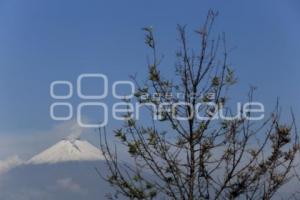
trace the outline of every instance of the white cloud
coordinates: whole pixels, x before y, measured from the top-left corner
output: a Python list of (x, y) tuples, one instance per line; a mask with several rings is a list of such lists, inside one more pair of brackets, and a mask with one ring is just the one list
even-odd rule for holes
[(79, 184), (75, 183), (72, 179), (73, 178), (65, 178), (57, 180), (57, 186), (60, 190), (61, 189), (73, 192), (82, 192), (82, 190)]
[(77, 122), (76, 120), (71, 120), (73, 121), (68, 121), (59, 125), (55, 127), (53, 131), (63, 136), (67, 137), (71, 139), (72, 138), (76, 138), (80, 137), (80, 135), (84, 132), (84, 128), (80, 127)]
[(1, 161), (0, 159), (0, 174), (2, 174), (17, 166), (21, 165), (23, 162), (19, 157), (15, 155), (16, 156), (12, 156), (6, 159)]

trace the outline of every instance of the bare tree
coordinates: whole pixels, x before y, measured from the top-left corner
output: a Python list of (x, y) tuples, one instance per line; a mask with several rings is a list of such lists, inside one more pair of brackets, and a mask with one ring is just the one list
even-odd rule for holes
[[(199, 51), (193, 51), (188, 44), (185, 27), (178, 26), (180, 49), (176, 55), (175, 76), (168, 78), (164, 77), (158, 68), (162, 65), (162, 58), (158, 55), (155, 38), (152, 28), (144, 28), (146, 35), (146, 44), (152, 51), (153, 55), (148, 63), (149, 76), (142, 85), (134, 78), (137, 88), (135, 101), (145, 106), (149, 112), (149, 121), (142, 123), (131, 116), (133, 112), (128, 109), (124, 126), (119, 129), (115, 130), (115, 135), (128, 150), (134, 164), (125, 164), (118, 159), (117, 148), (112, 148), (108, 141), (105, 129), (101, 129), (101, 148), (105, 156), (107, 165), (110, 173), (105, 179), (116, 188), (118, 193), (110, 198), (125, 197), (132, 199), (173, 199), (188, 200), (211, 199), (271, 199), (279, 188), (290, 179), (295, 156), (299, 149), (294, 119), (289, 124), (281, 123), (278, 104), (271, 114), (260, 121), (248, 119), (254, 114), (244, 108), (240, 108), (235, 112), (241, 117), (234, 117), (228, 93), (230, 87), (237, 82), (233, 71), (228, 63), (228, 52), (224, 33), (212, 40), (212, 30), (217, 13), (213, 11), (209, 11), (204, 25), (194, 33), (199, 37)], [(252, 103), (254, 88), (251, 88), (247, 100)], [(228, 118), (214, 118), (221, 110)], [(154, 98), (152, 94), (159, 94), (159, 98)], [(173, 94), (183, 94), (181, 97)], [(152, 117), (157, 116), (157, 121)]]

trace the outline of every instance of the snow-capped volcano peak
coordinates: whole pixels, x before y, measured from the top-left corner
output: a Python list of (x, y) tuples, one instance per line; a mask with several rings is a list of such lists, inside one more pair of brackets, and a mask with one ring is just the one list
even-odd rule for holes
[(31, 158), (28, 162), (28, 164), (52, 164), (60, 162), (77, 161), (90, 161), (103, 160), (104, 158), (102, 152), (97, 148), (88, 142), (78, 139), (71, 138), (73, 139), (66, 139), (62, 140), (39, 154)]

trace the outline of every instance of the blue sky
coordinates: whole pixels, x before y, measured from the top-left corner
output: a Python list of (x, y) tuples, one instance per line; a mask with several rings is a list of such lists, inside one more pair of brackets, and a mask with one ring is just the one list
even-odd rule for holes
[[(300, 16), (300, 2), (296, 0), (284, 1), (280, 0), (252, 1), (241, 1), (237, 0), (219, 1), (200, 0), (196, 1), (182, 1), (176, 0), (160, 1), (156, 0), (150, 1), (133, 0), (129, 1), (115, 1), (43, 0), (0, 0), (0, 89), (1, 93), (0, 104), (0, 138), (23, 136), (38, 132), (47, 134), (58, 124), (49, 117), (49, 106), (53, 101), (49, 94), (50, 83), (55, 80), (70, 80), (74, 85), (78, 75), (82, 73), (103, 73), (108, 75), (110, 81), (128, 79), (129, 75), (137, 73), (142, 77), (145, 73), (147, 50), (144, 44), (143, 33), (140, 28), (150, 25), (154, 27), (159, 44), (159, 49), (165, 56), (163, 71), (168, 73), (173, 66), (175, 52), (178, 47), (176, 29), (176, 24), (186, 24), (191, 32), (200, 26), (209, 8), (219, 10), (215, 32), (226, 32), (229, 46), (233, 49), (230, 56), (230, 62), (236, 71), (239, 78), (239, 85), (234, 88), (238, 95), (245, 96), (249, 85), (258, 86), (257, 99), (265, 104), (266, 108), (270, 110), (279, 96), (284, 110), (292, 107), (299, 119), (300, 108), (299, 103), (300, 98), (298, 81), (300, 73), (300, 28), (299, 24)], [(192, 36), (189, 43), (196, 44), (197, 40)], [(70, 100), (74, 104), (79, 101), (74, 98)]]

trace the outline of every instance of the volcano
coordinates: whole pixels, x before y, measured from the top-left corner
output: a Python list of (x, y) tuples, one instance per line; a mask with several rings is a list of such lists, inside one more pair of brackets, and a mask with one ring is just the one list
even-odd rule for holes
[(78, 200), (87, 199), (91, 200), (108, 199), (106, 194), (113, 193), (112, 187), (99, 176), (98, 172), (105, 176), (108, 172), (102, 152), (96, 147), (87, 141), (78, 138), (74, 139), (68, 139), (63, 139), (52, 146), (37, 154), (27, 161), (19, 162), (17, 166), (15, 164), (11, 169), (0, 175), (0, 199), (11, 200), (54, 200)]
[(97, 148), (91, 144), (89, 142), (78, 139), (72, 140), (68, 139), (64, 139), (47, 149), (33, 157), (26, 163), (31, 164), (53, 164), (62, 162), (77, 161), (91, 161), (104, 160), (104, 158), (102, 152)]

